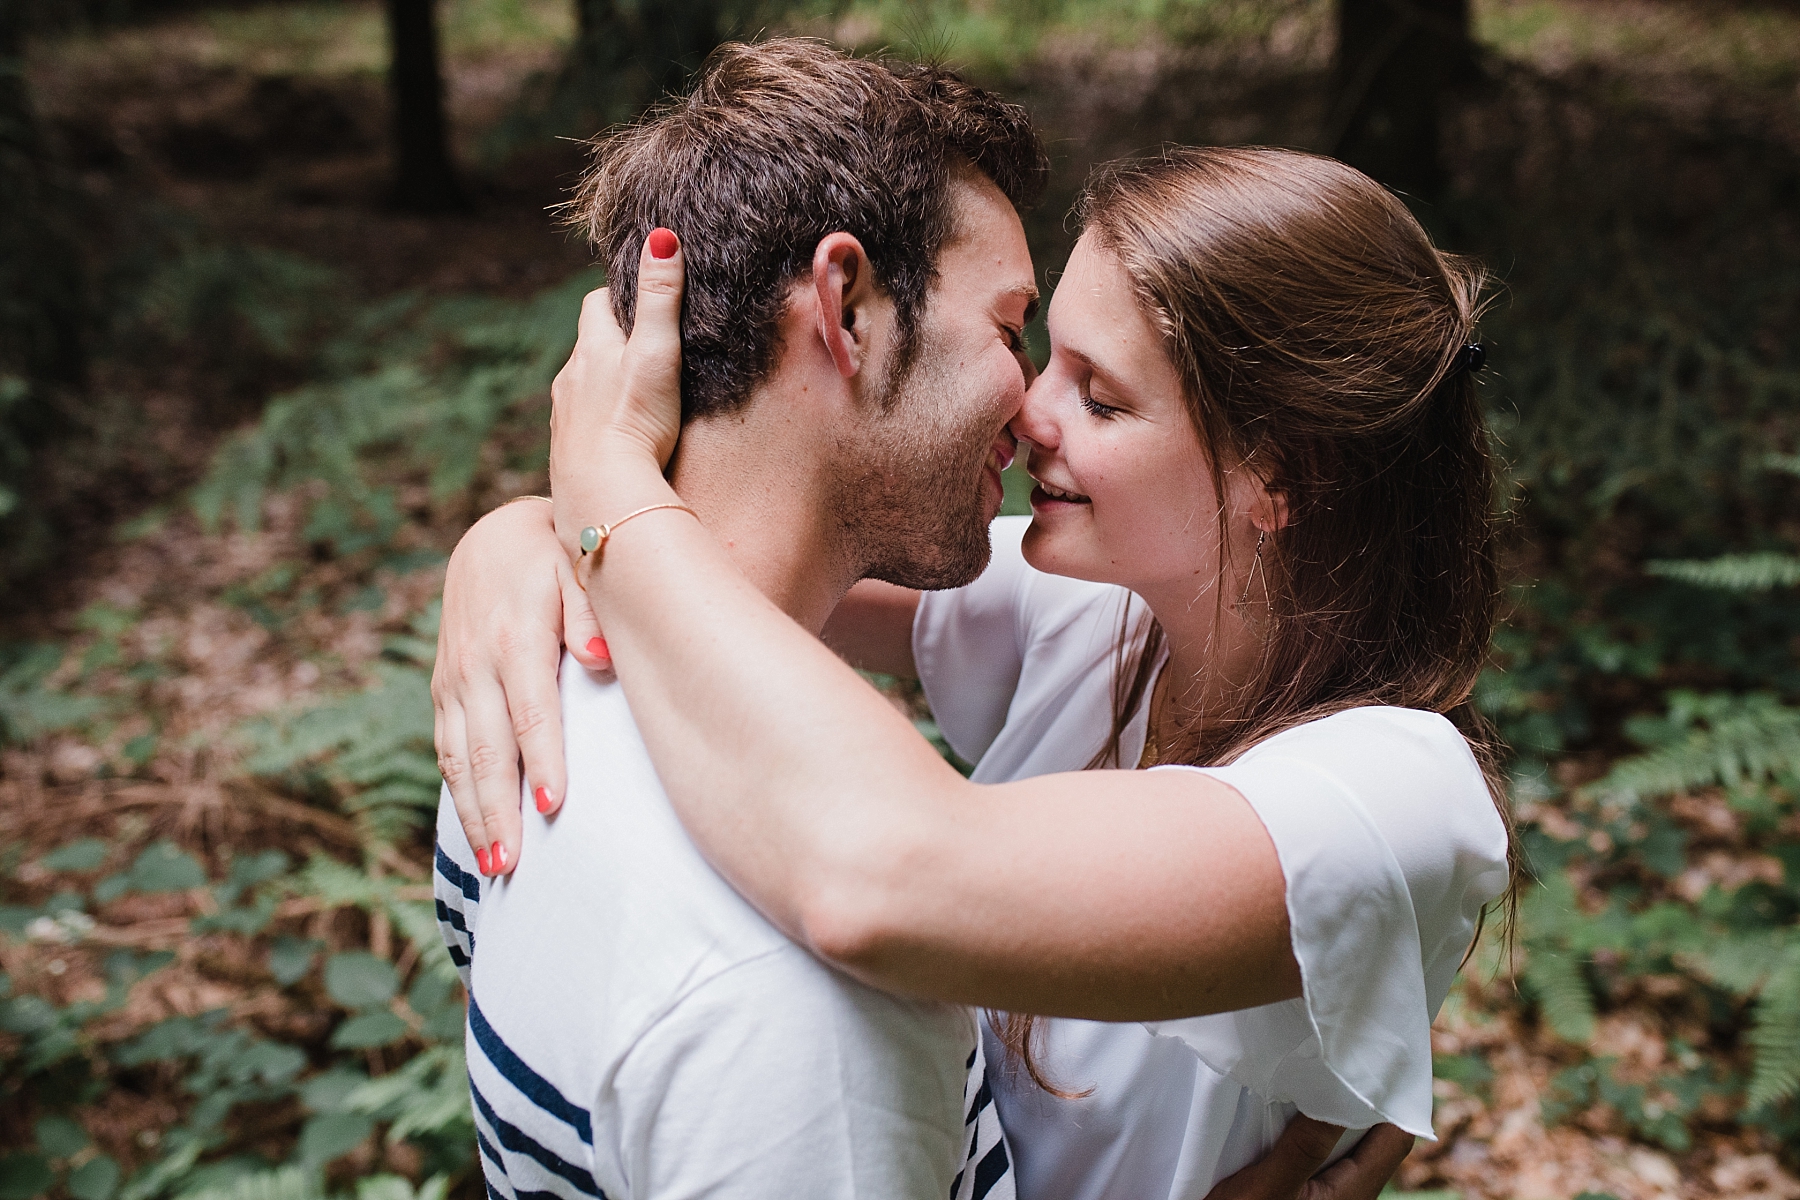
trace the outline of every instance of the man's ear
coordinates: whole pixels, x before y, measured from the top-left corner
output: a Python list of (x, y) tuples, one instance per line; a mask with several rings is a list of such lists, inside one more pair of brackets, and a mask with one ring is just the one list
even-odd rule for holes
[(861, 368), (871, 350), (870, 338), (873, 326), (872, 304), (876, 295), (872, 271), (861, 241), (846, 232), (834, 232), (819, 242), (813, 259), (813, 281), (818, 303), (819, 334), (842, 377), (852, 378)]

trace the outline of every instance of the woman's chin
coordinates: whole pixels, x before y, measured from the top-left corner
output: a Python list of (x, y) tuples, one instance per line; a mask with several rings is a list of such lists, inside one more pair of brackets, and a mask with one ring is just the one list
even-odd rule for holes
[(1042, 572), (1075, 578), (1095, 580), (1097, 565), (1086, 539), (1075, 536), (1055, 516), (1040, 512), (1034, 504), (1033, 519), (1022, 540), (1022, 553), (1028, 564)]

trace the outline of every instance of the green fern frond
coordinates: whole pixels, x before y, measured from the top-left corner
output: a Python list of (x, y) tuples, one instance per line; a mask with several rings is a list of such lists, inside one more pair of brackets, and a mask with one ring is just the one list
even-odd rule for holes
[(1749, 1040), (1755, 1051), (1754, 1067), (1745, 1102), (1749, 1110), (1781, 1102), (1800, 1092), (1800, 951), (1790, 951), (1771, 974), (1758, 1000)]
[(1720, 933), (1711, 930), (1706, 948), (1682, 952), (1679, 960), (1701, 978), (1737, 996), (1755, 994), (1768, 980), (1773, 965), (1781, 963), (1793, 938), (1787, 929), (1765, 929), (1744, 933)]
[(433, 744), (433, 722), (428, 667), (385, 663), (375, 666), (376, 684), (363, 691), (341, 696), (301, 712), (253, 720), (240, 728), (239, 735), (250, 750), (246, 764), (249, 772), (265, 778), (298, 782), (308, 777), (325, 780), (338, 795), (345, 810), (358, 816), (369, 839), (390, 843), (404, 836), (438, 806), (441, 784)]
[(583, 273), (524, 304), (452, 297), (413, 311), (399, 310), (354, 333), (332, 353), (350, 367), (336, 380), (312, 385), (270, 400), (258, 425), (229, 440), (216, 454), (210, 471), (190, 497), (195, 510), (209, 531), (228, 518), (247, 530), (257, 527), (265, 495), (318, 480), (327, 486), (310, 510), (307, 537), (333, 542), (342, 553), (390, 540), (401, 523), (390, 490), (379, 481), (391, 479), (395, 467), (428, 476), (432, 496), (439, 499), (468, 487), (481, 460), (481, 450), (498, 420), (519, 402), (544, 393), (573, 346), (580, 299), (595, 281)]
[(447, 1043), (422, 1051), (397, 1070), (358, 1086), (346, 1099), (347, 1107), (389, 1122), (388, 1141), (393, 1144), (415, 1135), (465, 1131), (471, 1124), (466, 1062), (462, 1045)]
[(1659, 560), (1646, 563), (1646, 573), (1713, 589), (1735, 591), (1763, 591), (1800, 584), (1800, 557), (1778, 552), (1727, 555), (1707, 560)]
[(1582, 969), (1582, 959), (1572, 954), (1555, 952), (1543, 947), (1533, 947), (1530, 951), (1524, 978), (1537, 996), (1543, 1014), (1553, 1031), (1564, 1040), (1583, 1046), (1593, 1038), (1595, 1026), (1595, 1008), (1592, 994)]
[(404, 1177), (395, 1175), (380, 1175), (357, 1181), (355, 1200), (445, 1200), (449, 1189), (449, 1177), (442, 1175), (434, 1175), (416, 1188)]
[(1671, 716), (1662, 724), (1668, 735), (1649, 753), (1621, 760), (1606, 777), (1589, 786), (1593, 793), (1627, 802), (1715, 785), (1739, 787), (1800, 768), (1800, 709), (1785, 706), (1774, 695), (1758, 693), (1743, 695), (1720, 694), (1703, 696), (1677, 694), (1671, 697)]
[(438, 924), (434, 905), (430, 902), (419, 902), (391, 900), (386, 903), (385, 908), (396, 930), (419, 951), (419, 970), (437, 975), (448, 983), (461, 982), (450, 956)]
[(318, 1170), (290, 1166), (275, 1170), (245, 1174), (226, 1184), (183, 1195), (180, 1200), (329, 1200)]

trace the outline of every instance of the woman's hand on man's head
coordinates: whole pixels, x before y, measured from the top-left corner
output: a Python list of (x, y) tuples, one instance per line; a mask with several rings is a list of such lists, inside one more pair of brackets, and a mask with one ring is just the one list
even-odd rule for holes
[(686, 262), (676, 235), (660, 228), (652, 231), (641, 250), (633, 330), (628, 339), (616, 321), (608, 288), (590, 293), (583, 301), (577, 346), (553, 383), (550, 468), (558, 533), (573, 560), (579, 559), (579, 530), (623, 515), (592, 512), (592, 489), (614, 454), (641, 455), (662, 469), (673, 455), (681, 425), (681, 310)]
[(582, 487), (608, 452), (651, 455), (660, 467), (671, 456), (680, 428), (680, 312), (685, 264), (678, 240), (668, 230), (655, 230), (642, 249), (634, 333), (628, 341), (614, 317), (605, 288), (584, 298), (577, 345), (553, 384), (551, 474), (562, 481), (553, 506), (525, 503), (504, 505), (477, 522), (459, 543), (447, 570), (432, 692), (439, 766), (483, 873), (507, 874), (519, 863), (521, 826), (521, 762), (539, 812), (554, 813), (567, 793), (557, 672), (563, 646), (588, 670), (611, 669), (606, 644), (576, 575), (579, 529), (595, 520), (585, 512)]
[(516, 501), (490, 513), (463, 535), (447, 568), (432, 690), (437, 758), (463, 827), (484, 874), (506, 874), (517, 864), (520, 850), (521, 760), (538, 810), (553, 813), (567, 793), (557, 672), (563, 646), (589, 671), (611, 668), (597, 623), (555, 533), (549, 504)]

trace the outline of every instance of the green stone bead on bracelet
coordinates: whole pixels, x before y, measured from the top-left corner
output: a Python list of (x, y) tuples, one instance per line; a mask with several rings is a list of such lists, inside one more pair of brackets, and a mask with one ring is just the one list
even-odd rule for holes
[(588, 526), (581, 530), (579, 536), (579, 547), (583, 554), (588, 554), (597, 549), (602, 539), (602, 533), (600, 529), (594, 526)]

